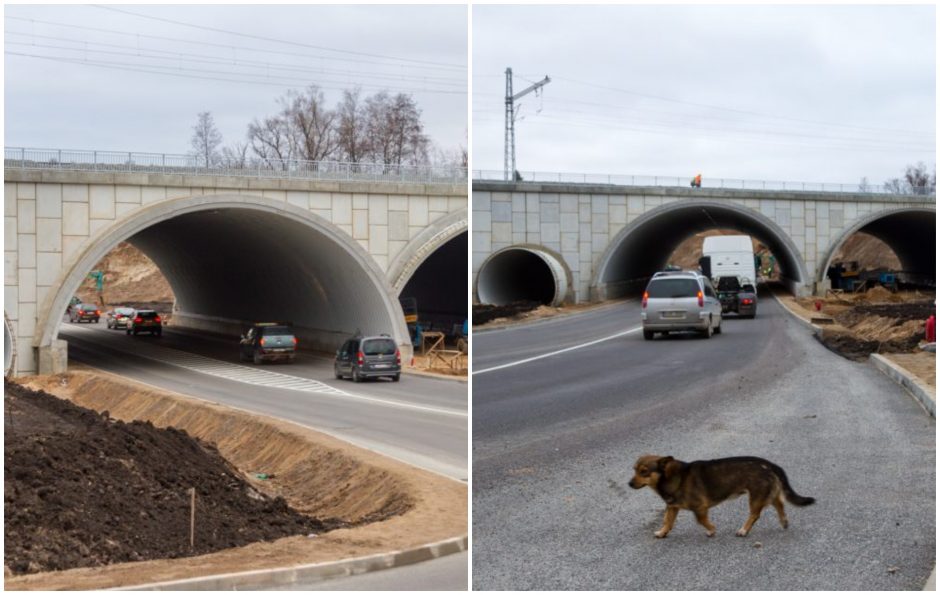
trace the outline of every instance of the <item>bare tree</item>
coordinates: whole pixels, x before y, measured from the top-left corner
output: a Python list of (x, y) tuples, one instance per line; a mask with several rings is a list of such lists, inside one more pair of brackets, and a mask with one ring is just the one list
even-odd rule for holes
[[(430, 163), (431, 142), (424, 131), (420, 110), (412, 97), (405, 94), (391, 95), (384, 90), (363, 98), (359, 89), (345, 91), (341, 102), (333, 109), (327, 109), (322, 91), (313, 85), (302, 91), (291, 90), (278, 100), (280, 110), (276, 115), (253, 120), (248, 129), (248, 146), (251, 154), (270, 167), (286, 168), (288, 159), (301, 159), (314, 161), (341, 160), (357, 163), (375, 163), (393, 167), (405, 165), (426, 165)], [(226, 152), (226, 161), (238, 161), (232, 153)], [(462, 149), (462, 163), (466, 166), (467, 156), (466, 149)]]
[(935, 193), (936, 187), (936, 170), (932, 176), (928, 172), (926, 164), (922, 162), (915, 165), (908, 165), (905, 172), (905, 180), (910, 188), (911, 192), (915, 194), (926, 194)]
[(428, 161), (429, 140), (423, 131), (423, 124), (420, 118), (421, 112), (414, 100), (411, 96), (400, 93), (393, 98), (389, 116), (391, 132), (393, 136), (393, 163), (397, 165), (426, 165)]
[(343, 94), (343, 100), (337, 107), (336, 111), (338, 115), (337, 133), (338, 155), (342, 160), (354, 163), (359, 163), (366, 159), (369, 151), (366, 127), (367, 114), (364, 106), (360, 100), (360, 92), (358, 88), (352, 91), (346, 90)]
[(370, 156), (373, 161), (393, 166), (427, 164), (429, 160), (430, 141), (423, 131), (423, 125), (420, 118), (421, 112), (411, 95), (399, 94), (393, 97), (382, 91), (366, 99), (365, 106), (366, 118), (365, 127)]
[(256, 119), (249, 125), (247, 134), (250, 147), (253, 153), (267, 165), (275, 169), (285, 169), (287, 165), (286, 161), (292, 158), (292, 147), (287, 123), (278, 115), (260, 121)]
[(904, 179), (894, 178), (884, 183), (884, 191), (897, 194), (932, 194), (936, 192), (936, 168), (931, 176), (925, 163), (921, 162), (915, 165), (908, 165), (905, 170)]
[(198, 160), (207, 167), (218, 163), (219, 159), (218, 147), (222, 141), (222, 136), (216, 127), (211, 112), (206, 111), (197, 115), (197, 123), (193, 128), (193, 135), (191, 141), (191, 145)]
[(336, 113), (326, 108), (323, 93), (316, 86), (312, 85), (302, 92), (290, 91), (282, 101), (282, 117), (286, 123), (296, 158), (314, 161), (325, 160), (335, 156), (336, 142), (336, 132), (334, 126), (336, 119)]
[(222, 151), (221, 164), (225, 167), (233, 169), (245, 169), (248, 165), (248, 159), (247, 155), (249, 147), (247, 143), (237, 142), (230, 147), (224, 147)]

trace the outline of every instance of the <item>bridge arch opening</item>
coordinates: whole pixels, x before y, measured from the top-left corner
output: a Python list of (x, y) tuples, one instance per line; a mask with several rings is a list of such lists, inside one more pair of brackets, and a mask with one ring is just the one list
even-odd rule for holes
[(369, 334), (388, 333), (409, 352), (410, 345), (400, 306), (374, 259), (354, 240), (323, 218), (287, 203), (252, 196), (217, 195), (183, 198), (154, 205), (107, 230), (67, 265), (55, 286), (59, 289), (48, 297), (40, 321), (39, 350), (54, 344), (68, 301), (99, 259), (124, 240), (148, 256), (166, 277), (176, 297), (173, 319), (181, 326), (238, 335), (253, 321), (290, 321), (303, 347), (331, 352), (356, 330)]
[(885, 269), (897, 273), (899, 283), (925, 287), (936, 287), (936, 210), (928, 208), (906, 208), (873, 214), (856, 223), (834, 240), (819, 271), (818, 281), (824, 281), (828, 276), (834, 287), (837, 283), (832, 276), (841, 277), (841, 273), (835, 273), (834, 266), (840, 263), (855, 262), (860, 268), (875, 271)]
[(742, 206), (700, 201), (670, 203), (646, 213), (624, 228), (610, 243), (599, 264), (592, 286), (596, 299), (609, 299), (634, 294), (642, 290), (649, 278), (656, 272), (664, 268), (679, 245), (691, 236), (712, 230), (734, 230), (743, 235), (749, 235), (765, 246), (775, 258), (781, 282), (794, 294), (803, 293), (810, 278), (806, 271), (802, 256), (793, 242), (777, 224), (757, 211)]
[(456, 324), (458, 329), (468, 317), (467, 298), (469, 291), (466, 265), (468, 258), (468, 232), (465, 230), (437, 247), (417, 268), (405, 284), (398, 296), (402, 299), (415, 299), (419, 321), (424, 330), (439, 330), (451, 336)]
[(477, 276), (476, 295), (480, 303), (500, 306), (519, 301), (531, 301), (554, 306), (562, 305), (567, 297), (570, 280), (570, 276), (561, 259), (542, 248), (530, 246), (512, 246), (492, 254), (481, 266)]

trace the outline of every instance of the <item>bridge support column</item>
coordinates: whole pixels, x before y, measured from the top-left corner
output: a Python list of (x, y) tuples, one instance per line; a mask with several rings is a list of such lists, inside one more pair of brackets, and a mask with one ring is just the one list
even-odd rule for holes
[(824, 279), (815, 283), (814, 295), (819, 296), (825, 296), (831, 287), (831, 281), (828, 277)]
[(42, 346), (38, 348), (39, 364), (39, 374), (58, 374), (67, 372), (68, 350), (68, 345), (67, 341), (61, 340), (54, 340), (52, 344), (48, 346)]

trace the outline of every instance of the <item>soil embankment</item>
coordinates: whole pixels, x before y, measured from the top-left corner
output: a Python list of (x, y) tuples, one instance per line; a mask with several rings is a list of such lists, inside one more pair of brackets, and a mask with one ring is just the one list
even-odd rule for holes
[[(147, 422), (123, 422), (41, 392), (8, 382), (5, 386), (4, 517), (5, 565), (18, 574), (113, 564), (122, 562), (191, 556), (297, 534), (318, 534), (348, 524), (335, 518), (325, 522), (290, 509), (283, 498), (260, 493), (212, 446), (173, 428), (160, 429)], [(192, 548), (190, 544), (190, 489), (194, 487), (198, 527)]]
[[(49, 568), (64, 568), (61, 555), (50, 556), (48, 550), (36, 559), (16, 558), (19, 567), (36, 573), (12, 577), (7, 568), (5, 589), (98, 589), (235, 572), (293, 566), (400, 550), (467, 535), (467, 486), (398, 462), (297, 425), (158, 390), (104, 373), (75, 369), (69, 374), (21, 379), (28, 388), (41, 389), (89, 409), (64, 418), (56, 413), (68, 404), (47, 403), (51, 421), (28, 423), (26, 415), (7, 415), (6, 439), (23, 445), (29, 441), (44, 469), (17, 475), (7, 468), (5, 492), (20, 500), (5, 503), (6, 515), (29, 514), (35, 533), (55, 533), (88, 547), (80, 568), (45, 572)], [(205, 544), (216, 531), (219, 551), (200, 550), (190, 557), (147, 560), (145, 538), (138, 526), (152, 525), (141, 513), (166, 516), (166, 527), (152, 528), (184, 551), (160, 555), (189, 555), (189, 487), (197, 488), (196, 544)], [(15, 560), (10, 553), (21, 550), (26, 557), (25, 536), (9, 532), (4, 536), (8, 565)], [(89, 517), (88, 536), (72, 533), (81, 527), (66, 514), (52, 514), (73, 507), (75, 513)], [(240, 540), (224, 532), (226, 521), (236, 533), (245, 533), (263, 541)], [(213, 514), (199, 505), (230, 506), (213, 521)], [(214, 465), (190, 462), (197, 456), (216, 457)], [(45, 474), (60, 468), (66, 476), (58, 483)], [(140, 561), (120, 561), (112, 552), (126, 550), (125, 559), (133, 560), (132, 551)], [(64, 446), (65, 436), (80, 441), (82, 446)], [(144, 483), (126, 489), (115, 484), (122, 481)], [(233, 504), (228, 500), (246, 496), (253, 502)], [(119, 491), (114, 499), (102, 493), (113, 486)], [(165, 438), (156, 438), (157, 428), (169, 428)], [(103, 566), (84, 566), (111, 560), (118, 562)], [(31, 511), (30, 506), (50, 506), (42, 511)], [(14, 491), (10, 481), (20, 482)]]

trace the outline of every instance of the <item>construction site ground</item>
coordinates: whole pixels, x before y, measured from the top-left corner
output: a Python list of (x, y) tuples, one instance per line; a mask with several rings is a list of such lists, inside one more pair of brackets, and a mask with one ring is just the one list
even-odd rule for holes
[[(99, 589), (243, 571), (287, 567), (407, 549), (467, 535), (467, 486), (404, 464), (297, 425), (160, 390), (77, 365), (66, 375), (27, 377), (5, 386), (5, 588), (15, 590)], [(195, 547), (190, 551), (190, 491), (196, 487)]]
[(936, 369), (936, 355), (919, 348), (925, 341), (925, 321), (935, 310), (935, 292), (919, 291), (904, 291), (892, 292), (880, 285), (865, 292), (855, 293), (831, 293), (825, 297), (794, 297), (777, 290), (776, 297), (799, 316), (823, 329), (819, 336), (820, 341), (833, 351), (850, 359), (864, 361), (873, 353), (881, 354), (916, 376), (931, 387), (935, 387)]

